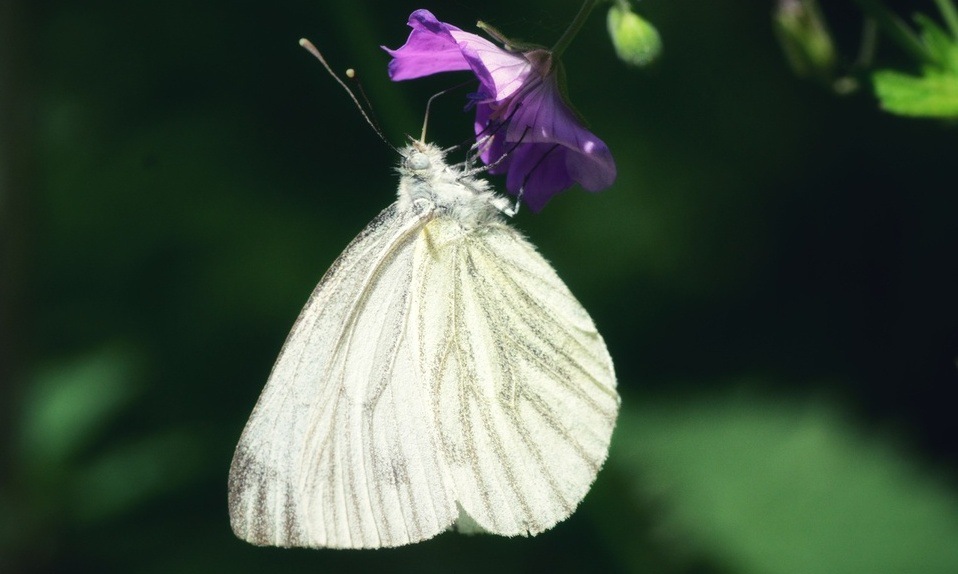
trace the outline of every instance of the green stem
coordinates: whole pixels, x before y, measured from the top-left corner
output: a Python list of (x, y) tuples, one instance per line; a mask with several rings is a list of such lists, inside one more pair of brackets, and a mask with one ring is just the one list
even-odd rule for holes
[(593, 9), (601, 0), (585, 0), (582, 5), (578, 13), (560, 38), (554, 45), (551, 50), (554, 57), (560, 56), (565, 49), (571, 44), (572, 40), (583, 26), (586, 20)]
[(938, 7), (954, 39), (958, 41), (958, 11), (950, 0), (935, 0)]
[(920, 61), (926, 63), (933, 63), (934, 59), (916, 34), (899, 18), (882, 5), (879, 0), (856, 0), (860, 7), (868, 16), (872, 17), (883, 31), (904, 50)]

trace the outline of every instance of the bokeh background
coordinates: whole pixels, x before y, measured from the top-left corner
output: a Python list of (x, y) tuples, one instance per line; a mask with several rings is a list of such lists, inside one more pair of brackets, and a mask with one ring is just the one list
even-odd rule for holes
[[(650, 70), (631, 70), (615, 59), (600, 8), (564, 57), (572, 101), (615, 154), (621, 175), (613, 188), (597, 195), (569, 190), (537, 215), (524, 211), (515, 219), (593, 315), (616, 362), (624, 402), (610, 457), (593, 489), (572, 518), (532, 540), (448, 534), (411, 547), (374, 552), (258, 549), (232, 537), (226, 507), (226, 479), (234, 445), (290, 326), (314, 285), (342, 248), (394, 197), (396, 156), (365, 126), (347, 98), (296, 40), (309, 36), (337, 68), (356, 67), (389, 140), (419, 133), (426, 98), (466, 78), (453, 76), (390, 84), (379, 45), (402, 45), (408, 13), (421, 6), (466, 29), (482, 18), (512, 36), (549, 45), (579, 8), (574, 0), (410, 2), (283, 0), (273, 2), (88, 0), (1, 0), (0, 16), (0, 572), (364, 572), (608, 571), (681, 573), (958, 572), (956, 361), (958, 354), (956, 126), (894, 117), (879, 110), (868, 90), (843, 98), (792, 77), (769, 23), (772, 2), (642, 2), (640, 8), (665, 38), (664, 58)], [(439, 100), (428, 139), (450, 146), (471, 135), (460, 92)], [(862, 20), (852, 2), (825, 6), (840, 47), (852, 57)], [(899, 14), (935, 10), (931, 0), (890, 4)], [(885, 42), (878, 61), (903, 68), (909, 63)]]

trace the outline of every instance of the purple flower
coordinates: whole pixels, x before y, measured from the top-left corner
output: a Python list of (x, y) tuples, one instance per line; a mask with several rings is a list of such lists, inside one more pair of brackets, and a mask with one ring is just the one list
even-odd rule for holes
[(506, 173), (506, 189), (515, 194), (523, 189), (523, 199), (533, 211), (539, 211), (555, 195), (576, 183), (590, 191), (598, 191), (611, 185), (616, 178), (616, 167), (607, 145), (584, 127), (563, 99), (558, 86), (556, 70), (551, 53), (543, 49), (534, 49), (524, 52), (510, 52), (479, 36), (439, 21), (428, 10), (417, 10), (411, 14), (408, 22), (412, 31), (406, 43), (397, 50), (385, 49), (393, 58), (389, 64), (389, 76), (395, 81), (418, 78), (440, 72), (471, 70), (480, 82), (478, 93), (469, 96), (476, 108), (475, 128), (483, 162), (494, 165), (489, 171), (496, 174)]

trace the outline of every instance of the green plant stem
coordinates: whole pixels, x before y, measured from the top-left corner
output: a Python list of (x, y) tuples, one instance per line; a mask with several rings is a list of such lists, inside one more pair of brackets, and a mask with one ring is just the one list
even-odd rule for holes
[(958, 11), (951, 0), (935, 0), (936, 4), (941, 12), (942, 16), (946, 23), (953, 38), (958, 42)]
[(904, 50), (923, 63), (934, 63), (934, 59), (916, 34), (899, 18), (883, 6), (879, 0), (855, 0), (865, 14), (874, 19), (879, 27), (883, 31)]
[(601, 0), (585, 0), (582, 5), (578, 13), (563, 34), (551, 49), (552, 54), (556, 57), (560, 56), (565, 49), (570, 45), (573, 39), (584, 24), (593, 9)]

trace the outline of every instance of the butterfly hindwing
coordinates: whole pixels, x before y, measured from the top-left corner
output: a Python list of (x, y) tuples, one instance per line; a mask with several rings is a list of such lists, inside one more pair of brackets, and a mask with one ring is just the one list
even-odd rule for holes
[(605, 459), (619, 403), (611, 360), (589, 316), (544, 259), (518, 232), (502, 222), (466, 234), (453, 221), (437, 219), (426, 226), (425, 232), (431, 235), (430, 250), (423, 249), (422, 295), (415, 300), (420, 308), (411, 314), (416, 318), (422, 368), (432, 389), (443, 451), (456, 489), (456, 497), (466, 514), (486, 531), (509, 536), (539, 533), (570, 515), (586, 493)]

